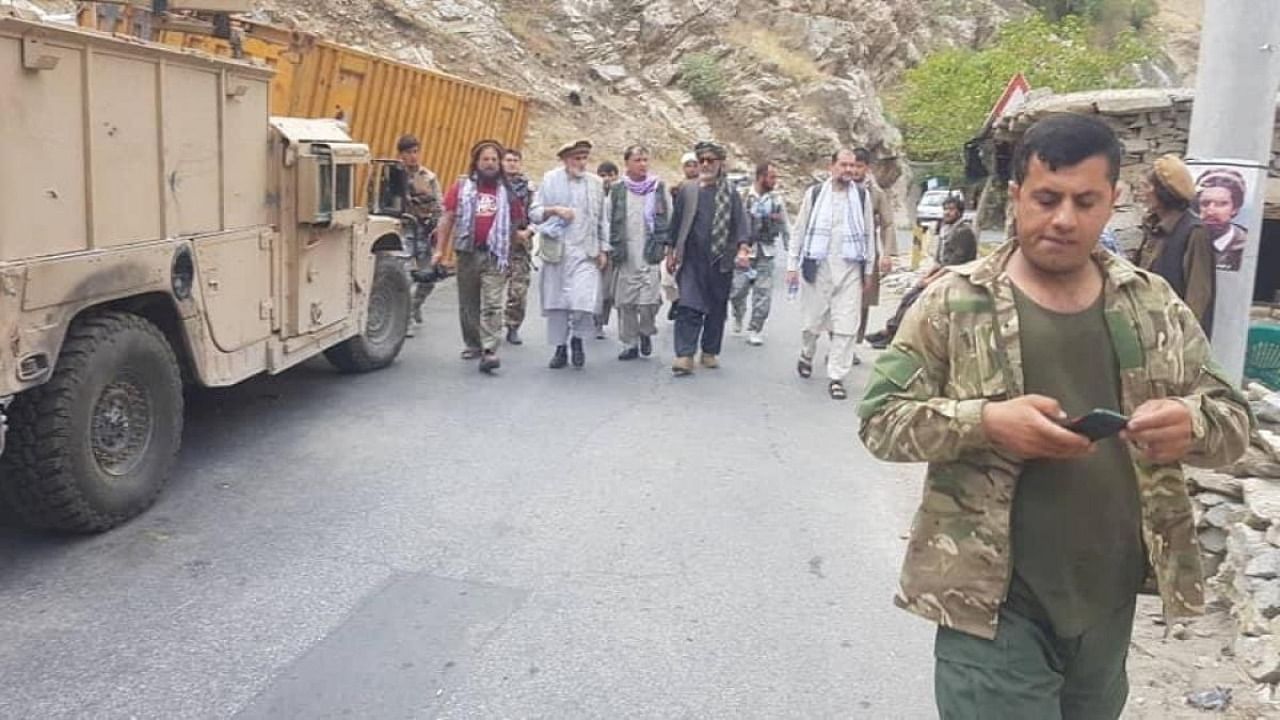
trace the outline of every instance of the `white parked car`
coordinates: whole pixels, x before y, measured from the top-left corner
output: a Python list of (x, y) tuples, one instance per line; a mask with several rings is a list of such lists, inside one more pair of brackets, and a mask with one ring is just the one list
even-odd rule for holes
[[(943, 203), (948, 197), (955, 196), (963, 202), (962, 192), (944, 189), (926, 191), (919, 201), (916, 210), (918, 224), (931, 224), (941, 219), (943, 214)], [(966, 211), (966, 216), (970, 214)]]

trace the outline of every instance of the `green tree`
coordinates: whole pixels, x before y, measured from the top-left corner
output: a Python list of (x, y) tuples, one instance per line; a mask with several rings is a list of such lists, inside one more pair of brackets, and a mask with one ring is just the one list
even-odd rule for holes
[(726, 82), (715, 57), (705, 53), (694, 53), (684, 57), (681, 62), (678, 84), (698, 103), (706, 107), (718, 104), (725, 90)]
[(1021, 71), (1033, 88), (1050, 88), (1059, 93), (1132, 85), (1123, 72), (1128, 66), (1151, 56), (1150, 48), (1131, 31), (1122, 32), (1104, 46), (1090, 40), (1090, 25), (1077, 16), (1067, 16), (1055, 24), (1039, 15), (1004, 25), (989, 47), (979, 50), (964, 48), (949, 49), (928, 56), (921, 64), (905, 73), (902, 88), (890, 97), (890, 108), (903, 133), (907, 153), (913, 160), (943, 163), (942, 174), (957, 174), (962, 165), (962, 145), (976, 134), (1010, 78)]

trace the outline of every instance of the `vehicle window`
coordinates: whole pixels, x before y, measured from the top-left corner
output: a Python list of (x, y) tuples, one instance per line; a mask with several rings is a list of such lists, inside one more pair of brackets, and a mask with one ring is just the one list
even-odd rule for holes
[(353, 188), (354, 166), (349, 164), (341, 164), (336, 167), (335, 198), (335, 210), (342, 210), (352, 208), (354, 203)]

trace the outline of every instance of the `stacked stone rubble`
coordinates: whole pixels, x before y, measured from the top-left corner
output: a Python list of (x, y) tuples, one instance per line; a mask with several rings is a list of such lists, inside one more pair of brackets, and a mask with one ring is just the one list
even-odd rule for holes
[(1205, 569), (1210, 591), (1229, 604), (1235, 627), (1232, 650), (1240, 667), (1256, 682), (1271, 686), (1272, 694), (1280, 690), (1280, 465), (1275, 451), (1280, 450), (1280, 436), (1264, 429), (1245, 459), (1219, 472), (1193, 471), (1189, 474), (1198, 535), (1204, 555)]

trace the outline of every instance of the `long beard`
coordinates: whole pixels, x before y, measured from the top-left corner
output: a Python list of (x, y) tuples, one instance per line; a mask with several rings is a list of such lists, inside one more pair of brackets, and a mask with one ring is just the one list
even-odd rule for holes
[(477, 172), (479, 179), (489, 182), (493, 182), (497, 180), (501, 174), (501, 170), (497, 169), (478, 169)]

